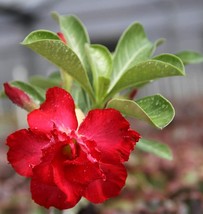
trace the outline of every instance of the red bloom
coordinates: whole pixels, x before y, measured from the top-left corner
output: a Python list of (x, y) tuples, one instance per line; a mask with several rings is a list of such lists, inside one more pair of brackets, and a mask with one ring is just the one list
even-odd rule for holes
[(133, 150), (135, 144), (139, 139), (139, 134), (134, 131), (129, 129), (129, 124), (125, 119), (118, 111), (113, 109), (95, 110), (90, 111), (78, 129), (77, 117), (76, 119), (74, 102), (71, 96), (65, 90), (55, 87), (48, 90), (46, 96), (46, 101), (42, 104), (40, 108), (29, 113), (28, 118), (29, 129), (22, 129), (8, 136), (7, 143), (9, 147), (8, 156), (9, 161), (17, 172), (22, 175), (31, 178), (31, 191), (33, 199), (35, 202), (47, 208), (51, 206), (61, 209), (71, 208), (79, 201), (82, 196), (95, 203), (99, 203), (111, 197), (118, 195), (125, 183), (127, 174), (123, 162), (128, 160), (131, 150)]

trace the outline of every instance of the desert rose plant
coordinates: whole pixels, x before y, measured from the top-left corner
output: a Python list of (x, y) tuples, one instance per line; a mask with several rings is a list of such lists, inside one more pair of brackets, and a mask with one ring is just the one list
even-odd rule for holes
[(82, 197), (94, 203), (101, 203), (110, 198), (118, 195), (125, 184), (127, 173), (124, 165), (135, 145), (137, 149), (150, 152), (163, 158), (172, 159), (171, 151), (166, 145), (153, 141), (144, 139), (144, 134), (131, 129), (126, 117), (130, 117), (144, 121), (160, 129), (168, 125), (174, 117), (174, 108), (168, 100), (159, 94), (154, 95), (135, 100), (135, 94), (140, 88), (159, 78), (185, 75), (184, 64), (202, 61), (202, 56), (197, 53), (186, 51), (175, 54), (162, 54), (154, 57), (155, 50), (164, 41), (160, 39), (153, 43), (149, 41), (141, 24), (136, 22), (129, 26), (121, 36), (113, 54), (103, 45), (91, 44), (87, 32), (78, 18), (74, 16), (62, 16), (53, 12), (53, 17), (60, 26), (60, 34), (45, 30), (38, 30), (29, 34), (22, 43), (55, 65), (60, 69), (47, 77), (33, 76), (27, 82), (15, 81), (4, 83), (4, 94), (14, 103), (27, 111), (28, 128), (19, 130), (9, 135), (6, 141), (8, 148), (8, 161), (20, 175), (30, 178), (31, 182), (31, 192), (33, 200), (40, 205), (48, 208), (53, 207), (62, 210), (74, 207)]

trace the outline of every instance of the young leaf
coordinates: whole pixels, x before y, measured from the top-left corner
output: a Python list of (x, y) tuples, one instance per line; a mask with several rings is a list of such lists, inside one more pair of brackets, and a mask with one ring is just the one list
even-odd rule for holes
[(200, 53), (192, 51), (183, 51), (176, 54), (181, 60), (182, 60), (185, 65), (188, 64), (202, 63), (203, 61), (203, 55)]
[(157, 48), (164, 43), (165, 43), (165, 39), (164, 38), (160, 38), (158, 39), (154, 42), (153, 47), (152, 54), (150, 55), (153, 55)]
[(107, 105), (107, 108), (113, 108), (118, 110), (122, 113), (127, 116), (136, 118), (144, 121), (156, 127), (161, 129), (165, 127), (173, 120), (175, 113), (174, 109), (170, 102), (162, 96), (160, 95), (155, 95), (151, 96), (145, 97), (139, 100), (135, 101), (124, 99), (111, 99)]
[(125, 88), (134, 87), (141, 84), (155, 79), (172, 76), (181, 76), (185, 75), (184, 67), (182, 62), (179, 58), (174, 55), (168, 54), (163, 54), (154, 58), (137, 64), (128, 70), (122, 75), (117, 83), (113, 88), (109, 88), (108, 95), (106, 99)]
[(137, 148), (143, 151), (151, 153), (157, 156), (168, 160), (172, 160), (173, 159), (173, 155), (171, 149), (165, 144), (163, 144), (157, 141), (152, 140), (148, 140), (141, 138), (137, 144), (136, 143), (136, 148)]
[(85, 51), (85, 45), (86, 43), (90, 43), (88, 34), (85, 28), (81, 22), (77, 17), (73, 16), (62, 16), (55, 12), (51, 14), (58, 22), (60, 26), (61, 31), (65, 37), (67, 41), (67, 45), (76, 53), (86, 70), (88, 70), (88, 66)]
[(137, 63), (145, 60), (149, 58), (153, 49), (153, 44), (147, 39), (143, 26), (138, 23), (133, 23), (132, 25), (128, 27), (124, 33), (122, 35), (119, 41), (114, 54), (113, 64), (112, 83), (112, 87), (113, 87), (123, 74), (124, 72)]
[(112, 58), (111, 54), (108, 49), (104, 46), (100, 45), (90, 45), (86, 44), (86, 51), (89, 61), (90, 66), (92, 71), (93, 77), (93, 84), (96, 92), (96, 96), (103, 96), (106, 92), (108, 88), (110, 81), (110, 77), (112, 69)]
[[(66, 45), (60, 40), (54, 39), (50, 39), (48, 38), (44, 39), (44, 34), (47, 34), (47, 31), (34, 31), (26, 37), (22, 44), (30, 48), (34, 51), (42, 56), (66, 72), (71, 76), (77, 81), (78, 81), (83, 88), (83, 89), (87, 91), (92, 98), (93, 100), (94, 98), (91, 85), (88, 78), (85, 70), (80, 61), (78, 57), (71, 48), (70, 48)], [(54, 36), (50, 36), (50, 38), (52, 37)], [(48, 33), (51, 34), (51, 32)]]

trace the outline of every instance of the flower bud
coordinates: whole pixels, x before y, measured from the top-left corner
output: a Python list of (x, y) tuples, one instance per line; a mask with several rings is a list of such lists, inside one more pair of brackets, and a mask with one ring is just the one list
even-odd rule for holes
[(39, 107), (33, 100), (29, 95), (22, 90), (14, 86), (13, 86), (9, 83), (4, 83), (4, 89), (5, 93), (10, 100), (17, 105), (22, 108), (30, 112), (31, 111)]
[(67, 44), (66, 38), (65, 37), (63, 33), (59, 32), (57, 34), (61, 41), (65, 44)]

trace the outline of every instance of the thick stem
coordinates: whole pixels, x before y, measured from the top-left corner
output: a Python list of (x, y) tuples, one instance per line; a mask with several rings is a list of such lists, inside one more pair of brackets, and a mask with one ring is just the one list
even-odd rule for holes
[(48, 212), (48, 214), (62, 214), (64, 212), (62, 211), (54, 208), (50, 208)]

